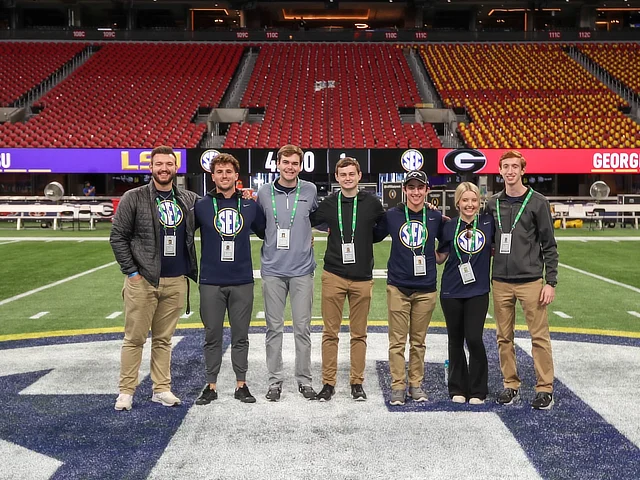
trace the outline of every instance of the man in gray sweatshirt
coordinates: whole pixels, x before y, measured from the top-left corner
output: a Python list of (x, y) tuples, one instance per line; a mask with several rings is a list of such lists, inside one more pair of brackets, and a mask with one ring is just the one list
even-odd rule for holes
[(507, 405), (519, 402), (521, 381), (517, 372), (515, 342), (516, 301), (521, 303), (532, 342), (532, 354), (536, 376), (535, 397), (531, 403), (532, 408), (546, 410), (554, 405), (553, 392), (554, 369), (547, 311), (547, 307), (554, 301), (557, 282), (558, 255), (549, 203), (545, 197), (522, 184), (526, 166), (526, 160), (519, 151), (508, 151), (502, 155), (499, 162), (500, 172), (505, 184), (505, 189), (491, 197), (487, 205), (488, 210), (494, 217), (496, 226), (495, 239), (495, 250), (492, 273), (492, 285), (497, 338), (504, 389), (498, 396), (497, 403)]
[(311, 368), (311, 342), (310, 329), (313, 294), (315, 262), (312, 241), (310, 214), (318, 208), (316, 185), (298, 178), (302, 165), (303, 151), (295, 145), (285, 145), (277, 152), (277, 165), (280, 175), (274, 182), (265, 184), (258, 191), (257, 202), (266, 215), (266, 231), (261, 253), (261, 274), (267, 332), (266, 337), (266, 358), (269, 375), (269, 387), (265, 398), (271, 401), (278, 401), (281, 395), (284, 378), (282, 354), (282, 346), (284, 326), (284, 312), (287, 295), (290, 295), (295, 349), (295, 376), (299, 391), (306, 399), (315, 399), (316, 393), (312, 387)]

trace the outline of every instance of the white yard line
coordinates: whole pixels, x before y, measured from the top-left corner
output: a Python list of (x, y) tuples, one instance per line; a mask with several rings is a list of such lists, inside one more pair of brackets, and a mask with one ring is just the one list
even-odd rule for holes
[(42, 311), (28, 318), (33, 319), (38, 319), (46, 315), (51, 312), (46, 311)]
[(635, 311), (628, 311), (627, 313), (633, 316), (640, 318), (640, 313)]
[(190, 318), (193, 314), (195, 312), (191, 311), (189, 313), (185, 313), (179, 317), (182, 319), (186, 319)]
[(569, 315), (561, 311), (553, 311), (554, 314), (561, 318), (566, 319), (570, 319), (573, 318)]
[(62, 284), (93, 273), (102, 269), (110, 267), (118, 263), (114, 261), (80, 273), (71, 276), (46, 285), (37, 288), (14, 296), (0, 301), (0, 306), (4, 305), (42, 291)]
[[(79, 236), (69, 237), (64, 236), (58, 237), (11, 237), (0, 237), (1, 241), (15, 241), (19, 242), (24, 241), (34, 242), (35, 241), (42, 242), (75, 241), (73, 242), (84, 241), (109, 241), (109, 236), (99, 237), (77, 237)], [(604, 241), (613, 242), (640, 241), (640, 236), (616, 237), (609, 236), (603, 237), (588, 237), (570, 236), (566, 237), (560, 236), (556, 236), (556, 241), (600, 242)], [(327, 236), (322, 234), (313, 237), (315, 242), (327, 242)], [(250, 241), (263, 241), (255, 236), (251, 236)], [(200, 242), (200, 237), (196, 235), (195, 240)], [(390, 237), (386, 237), (384, 241), (391, 241)]]
[(107, 319), (114, 319), (120, 316), (123, 312), (121, 311), (116, 311), (105, 317)]
[(12, 241), (8, 241), (0, 242), (0, 245), (4, 245), (18, 242), (18, 240), (10, 240)]
[(571, 270), (591, 277), (620, 287), (626, 288), (637, 293), (640, 293), (640, 288), (625, 284), (611, 279), (576, 268), (565, 264), (559, 263), (559, 266), (566, 268)]
[(263, 311), (258, 311), (256, 315), (256, 318), (259, 319), (264, 319), (265, 317), (265, 312)]

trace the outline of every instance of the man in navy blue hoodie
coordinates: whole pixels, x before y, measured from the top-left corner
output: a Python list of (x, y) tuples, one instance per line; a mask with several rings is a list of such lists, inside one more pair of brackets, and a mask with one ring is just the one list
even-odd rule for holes
[(217, 381), (222, 359), (223, 327), (225, 314), (228, 310), (231, 333), (231, 359), (237, 382), (234, 398), (246, 403), (255, 403), (255, 398), (251, 394), (246, 383), (246, 374), (248, 367), (248, 331), (252, 313), (254, 293), (254, 286), (250, 239), (251, 230), (264, 239), (265, 217), (262, 211), (253, 200), (245, 200), (235, 187), (239, 172), (239, 162), (231, 154), (220, 154), (211, 163), (210, 169), (216, 188), (195, 204), (196, 224), (201, 230), (200, 314), (205, 330), (204, 354), (206, 367), (206, 386), (195, 404), (204, 406), (217, 398)]
[(435, 238), (441, 239), (443, 220), (441, 212), (427, 208), (425, 201), (429, 185), (427, 175), (422, 171), (412, 171), (407, 174), (403, 188), (407, 198), (406, 203), (389, 210), (375, 229), (375, 236), (379, 238), (387, 234), (391, 235), (392, 244), (388, 262), (387, 287), (389, 345), (389, 360), (392, 383), (391, 405), (401, 405), (405, 404), (406, 390), (405, 348), (408, 336), (410, 345), (408, 374), (409, 382), (409, 396), (415, 401), (421, 402), (427, 400), (427, 396), (422, 387), (424, 375), (425, 341), (427, 330), (437, 301), (436, 284)]

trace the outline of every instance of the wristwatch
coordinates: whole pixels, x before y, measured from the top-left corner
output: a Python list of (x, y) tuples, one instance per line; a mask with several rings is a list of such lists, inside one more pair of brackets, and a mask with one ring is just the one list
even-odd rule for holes
[(548, 282), (545, 284), (552, 286), (554, 288), (556, 288), (557, 284), (557, 282)]

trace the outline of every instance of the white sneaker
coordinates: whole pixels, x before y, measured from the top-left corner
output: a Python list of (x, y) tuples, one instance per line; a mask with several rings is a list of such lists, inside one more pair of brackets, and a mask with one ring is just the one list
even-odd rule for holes
[(483, 405), (485, 402), (485, 400), (480, 398), (475, 397), (471, 397), (473, 398), (470, 398), (469, 403), (471, 405)]
[(119, 411), (126, 410), (131, 410), (132, 404), (133, 395), (125, 394), (119, 394), (116, 400), (114, 409)]
[(160, 403), (164, 406), (173, 406), (181, 404), (181, 400), (174, 395), (171, 391), (166, 391), (164, 392), (154, 393), (152, 397), (152, 402)]
[(454, 395), (452, 398), (452, 402), (462, 404), (466, 402), (466, 398), (464, 396), (460, 395)]

